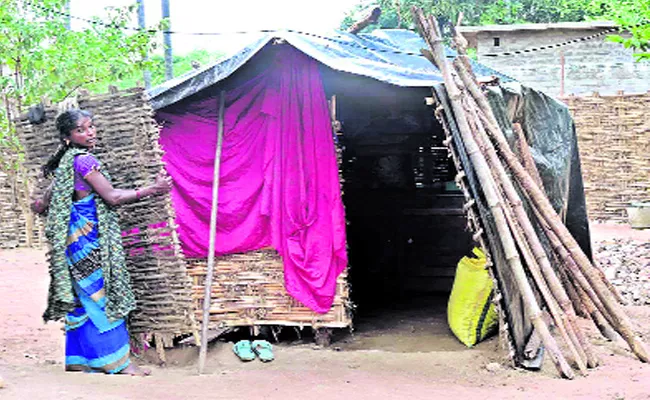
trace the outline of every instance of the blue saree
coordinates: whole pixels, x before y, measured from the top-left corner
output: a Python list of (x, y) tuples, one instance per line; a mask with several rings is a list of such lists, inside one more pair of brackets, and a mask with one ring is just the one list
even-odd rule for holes
[(124, 318), (110, 323), (106, 315), (106, 300), (98, 234), (98, 221), (94, 193), (74, 203), (71, 207), (71, 214), (66, 245), (66, 258), (73, 283), (75, 306), (74, 311), (67, 313), (65, 318), (66, 340), (66, 371), (76, 371), (118, 373), (130, 365), (130, 351), (129, 338)]

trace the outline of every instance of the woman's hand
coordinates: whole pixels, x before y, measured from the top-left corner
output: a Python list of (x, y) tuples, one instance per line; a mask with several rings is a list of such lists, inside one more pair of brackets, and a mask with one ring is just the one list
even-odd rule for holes
[(43, 202), (40, 198), (34, 198), (32, 195), (30, 207), (32, 212), (36, 214), (40, 215), (44, 213), (45, 209)]
[(167, 174), (165, 170), (162, 170), (158, 175), (155, 182), (153, 186), (154, 186), (156, 194), (161, 194), (169, 192), (171, 190), (173, 182), (171, 177)]
[(37, 189), (31, 193), (30, 198), (30, 207), (32, 211), (36, 214), (43, 215), (48, 209), (52, 193), (53, 185), (53, 181), (44, 191)]

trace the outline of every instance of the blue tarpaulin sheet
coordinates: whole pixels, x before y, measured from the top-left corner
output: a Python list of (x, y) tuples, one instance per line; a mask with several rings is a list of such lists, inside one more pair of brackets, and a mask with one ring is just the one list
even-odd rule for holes
[[(377, 30), (371, 33), (358, 35), (337, 31), (319, 35), (289, 30), (264, 33), (249, 33), (242, 36), (242, 48), (232, 55), (213, 64), (168, 81), (152, 89), (148, 93), (152, 106), (156, 109), (166, 107), (226, 78), (241, 67), (271, 41), (282, 40), (325, 65), (335, 70), (367, 77), (391, 84), (404, 87), (430, 87), (443, 81), (441, 73), (419, 52), (427, 46), (418, 34), (408, 30), (392, 29), (390, 30)], [(480, 76), (494, 75), (507, 82), (511, 79), (486, 66), (473, 62), (474, 72)], [(447, 48), (448, 57), (453, 57), (456, 52)]]

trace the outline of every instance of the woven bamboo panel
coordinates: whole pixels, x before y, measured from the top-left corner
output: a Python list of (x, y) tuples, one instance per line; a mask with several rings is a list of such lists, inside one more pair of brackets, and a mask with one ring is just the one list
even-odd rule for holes
[(15, 176), (0, 172), (0, 248), (11, 248), (38, 245), (42, 243), (42, 223), (38, 220), (34, 219), (30, 213), (26, 212), (27, 202), (26, 189), (23, 180)]
[[(210, 309), (210, 329), (232, 326), (276, 325), (289, 326), (301, 326), (342, 328), (351, 326), (349, 294), (346, 271), (337, 278), (336, 294), (331, 310), (325, 314), (317, 314), (301, 304), (288, 295), (284, 287), (284, 276), (282, 260), (275, 250), (259, 250), (241, 254), (234, 254), (215, 258), (215, 266)], [(188, 272), (193, 281), (193, 297), (195, 304), (197, 318), (201, 318), (201, 312), (204, 296), (204, 285), (208, 262), (204, 259), (189, 260)]]
[[(138, 309), (131, 315), (130, 326), (131, 333), (153, 333), (167, 339), (167, 345), (170, 337), (192, 332), (194, 325), (191, 283), (186, 270), (186, 263), (181, 253), (173, 223), (175, 215), (171, 203), (170, 196), (156, 196), (118, 208), (127, 258), (127, 266), (131, 274), (133, 287), (136, 294)], [(94, 152), (112, 176), (114, 186), (118, 188), (134, 188), (152, 183), (163, 165), (161, 159), (162, 151), (158, 144), (159, 129), (152, 117), (153, 111), (146, 101), (141, 88), (101, 95), (83, 96), (78, 99), (78, 107), (92, 111), (97, 128), (98, 143)], [(18, 132), (25, 149), (25, 165), (29, 176), (36, 186), (42, 188), (47, 185), (40, 173), (40, 167), (56, 149), (59, 143), (54, 121), (59, 112), (56, 106), (45, 107), (46, 121), (37, 125), (31, 124), (25, 115), (17, 124)]]
[(625, 208), (632, 202), (650, 199), (650, 116), (650, 93), (638, 95), (629, 95), (601, 96), (597, 94), (585, 97), (568, 97), (563, 99), (571, 111), (576, 125), (589, 218), (595, 220), (627, 220)]

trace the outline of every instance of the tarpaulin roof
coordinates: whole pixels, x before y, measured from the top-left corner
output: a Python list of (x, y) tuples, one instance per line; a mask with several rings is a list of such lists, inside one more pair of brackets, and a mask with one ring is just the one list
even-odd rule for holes
[[(376, 30), (369, 34), (360, 34), (356, 35), (336, 30), (324, 35), (319, 35), (290, 30), (254, 33), (249, 33), (242, 36), (243, 48), (229, 57), (218, 61), (208, 66), (175, 78), (151, 89), (148, 93), (153, 109), (160, 109), (183, 99), (226, 78), (242, 66), (272, 40), (280, 39), (332, 69), (368, 77), (394, 85), (406, 87), (430, 87), (443, 81), (441, 74), (427, 59), (420, 55), (420, 50), (427, 46), (418, 34), (409, 30), (392, 29), (390, 30)], [(506, 81), (513, 80), (490, 68), (472, 61), (474, 70), (477, 75), (495, 75)], [(453, 57), (455, 52), (447, 48), (448, 57)]]

